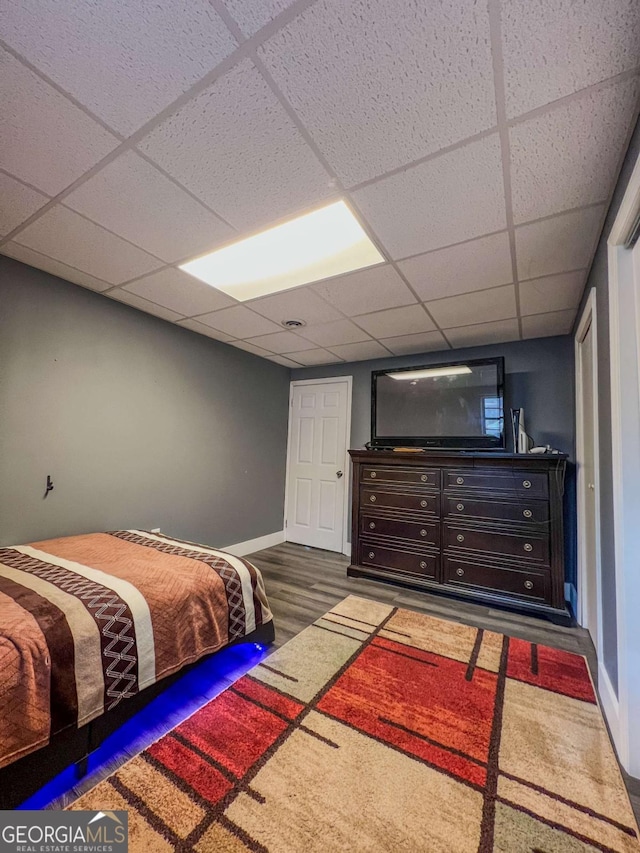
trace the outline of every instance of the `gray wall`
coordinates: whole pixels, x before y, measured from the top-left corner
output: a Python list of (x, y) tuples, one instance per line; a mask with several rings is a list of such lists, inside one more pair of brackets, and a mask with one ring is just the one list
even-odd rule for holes
[(608, 269), (607, 241), (636, 161), (640, 153), (640, 121), (633, 134), (606, 219), (588, 279), (576, 323), (578, 322), (590, 290), (596, 287), (596, 297), (598, 362), (597, 375), (599, 418), (600, 482), (602, 595), (602, 639), (604, 664), (616, 693), (618, 682), (617, 642), (617, 624), (615, 590), (615, 564), (613, 504), (611, 414)]
[[(160, 527), (168, 534), (221, 547), (282, 530), (288, 405), (289, 371), (283, 367), (178, 327), (7, 258), (0, 260), (0, 544), (14, 544), (55, 536), (111, 529)], [(44, 500), (45, 475), (51, 474), (56, 487)]]

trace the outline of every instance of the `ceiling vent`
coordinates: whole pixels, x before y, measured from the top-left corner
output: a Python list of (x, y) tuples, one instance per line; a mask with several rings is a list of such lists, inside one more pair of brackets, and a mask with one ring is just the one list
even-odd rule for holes
[(287, 328), (293, 329), (298, 328), (305, 326), (305, 322), (301, 320), (297, 319), (290, 319), (282, 321), (282, 325)]

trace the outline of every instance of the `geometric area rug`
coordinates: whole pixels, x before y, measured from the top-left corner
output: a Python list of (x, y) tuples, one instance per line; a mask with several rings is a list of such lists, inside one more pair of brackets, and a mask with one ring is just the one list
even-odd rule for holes
[(411, 853), (609, 853), (640, 853), (638, 829), (596, 699), (584, 657), (356, 597), (351, 595), (185, 721), (75, 802), (70, 809), (128, 810), (130, 851), (162, 851), (307, 853), (341, 851), (407, 851)]

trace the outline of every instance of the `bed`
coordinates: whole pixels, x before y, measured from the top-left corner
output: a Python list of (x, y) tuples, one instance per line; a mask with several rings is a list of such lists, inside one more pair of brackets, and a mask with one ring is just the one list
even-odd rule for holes
[(69, 746), (74, 733), (83, 732), (81, 752), (95, 747), (91, 723), (104, 716), (115, 721), (126, 718), (128, 709), (138, 709), (144, 696), (157, 695), (156, 685), (209, 654), (238, 641), (272, 641), (273, 623), (260, 573), (250, 562), (215, 549), (140, 530), (126, 530), (58, 538), (0, 550), (0, 782), (10, 779), (15, 790), (23, 768), (34, 767), (31, 773), (42, 784), (44, 760), (33, 762), (59, 744), (68, 763), (80, 759)]

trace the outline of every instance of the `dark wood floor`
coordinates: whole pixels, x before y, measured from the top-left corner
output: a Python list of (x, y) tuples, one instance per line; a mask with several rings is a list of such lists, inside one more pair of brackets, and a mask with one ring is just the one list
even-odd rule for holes
[[(345, 572), (350, 560), (342, 555), (288, 543), (253, 554), (248, 558), (262, 570), (276, 628), (276, 646), (282, 645), (314, 621), (347, 595), (354, 594), (413, 610), (487, 629), (584, 655), (588, 661), (593, 680), (597, 683), (596, 654), (588, 632), (581, 628), (556, 626), (547, 621), (433, 594), (360, 578), (348, 578)], [(640, 824), (640, 780), (629, 777), (623, 772), (636, 817)]]

